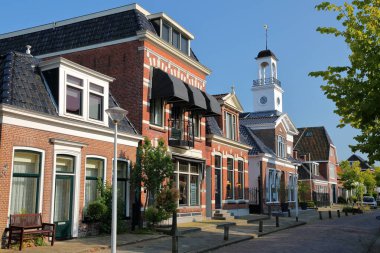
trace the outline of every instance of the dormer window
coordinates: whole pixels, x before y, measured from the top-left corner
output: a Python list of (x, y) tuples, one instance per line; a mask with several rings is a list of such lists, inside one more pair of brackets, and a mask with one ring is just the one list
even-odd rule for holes
[(102, 121), (103, 119), (103, 113), (104, 109), (103, 105), (104, 97), (104, 89), (103, 87), (93, 83), (90, 83), (89, 105), (89, 117), (92, 119)]
[(234, 115), (228, 112), (225, 112), (225, 132), (225, 137), (229, 139), (236, 140), (236, 115)]
[(83, 80), (70, 75), (67, 75), (66, 80), (66, 112), (68, 113), (77, 115), (82, 116), (83, 100)]
[(153, 14), (148, 17), (151, 21), (159, 37), (160, 37), (167, 42), (188, 56), (190, 55), (190, 40), (194, 39), (194, 36), (181, 26), (169, 17), (163, 13), (159, 13), (157, 14)]
[(112, 82), (114, 79), (63, 58), (57, 58), (40, 63), (40, 67), (44, 76), (52, 97), (57, 105), (59, 116), (81, 120), (103, 125), (108, 126), (108, 118), (103, 115), (105, 115), (105, 111), (108, 107), (109, 93), (109, 82)]

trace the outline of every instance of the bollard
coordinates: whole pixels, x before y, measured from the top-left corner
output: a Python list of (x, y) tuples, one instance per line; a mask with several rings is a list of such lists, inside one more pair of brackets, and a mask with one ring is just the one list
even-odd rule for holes
[(323, 212), (319, 211), (319, 217), (321, 221), (322, 219), (322, 213)]
[(228, 240), (229, 238), (228, 239), (229, 235), (229, 227), (230, 226), (226, 225), (224, 227), (224, 240)]
[(277, 214), (276, 219), (276, 227), (279, 227), (279, 216)]
[(332, 219), (332, 215), (331, 210), (328, 211), (329, 215), (329, 219)]
[(261, 219), (259, 222), (259, 232), (263, 232), (263, 222)]
[(337, 210), (337, 215), (339, 219), (340, 217), (340, 210)]
[(345, 212), (345, 216), (348, 216), (348, 211), (347, 210), (343, 211)]
[(291, 217), (291, 213), (289, 208), (288, 211), (288, 217)]
[(296, 216), (296, 222), (298, 222), (298, 216)]

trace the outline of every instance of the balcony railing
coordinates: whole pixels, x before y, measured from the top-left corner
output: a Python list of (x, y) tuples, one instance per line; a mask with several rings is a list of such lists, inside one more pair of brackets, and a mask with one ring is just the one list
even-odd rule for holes
[(267, 85), (279, 85), (277, 86), (281, 87), (281, 82), (277, 79), (273, 77), (269, 78), (265, 78), (259, 79), (253, 81), (253, 87)]
[(190, 120), (169, 119), (168, 122), (169, 123), (168, 142), (169, 146), (185, 148), (189, 148), (189, 149), (194, 147), (194, 137), (193, 133), (194, 133), (193, 125)]

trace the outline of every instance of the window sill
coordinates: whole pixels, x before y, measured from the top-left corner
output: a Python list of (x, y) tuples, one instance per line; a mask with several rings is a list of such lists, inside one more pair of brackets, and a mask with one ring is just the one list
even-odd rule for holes
[(166, 131), (165, 127), (161, 126), (160, 126), (149, 124), (149, 129), (164, 133), (166, 133)]
[(202, 142), (202, 141), (201, 137), (194, 137), (194, 141), (198, 142)]

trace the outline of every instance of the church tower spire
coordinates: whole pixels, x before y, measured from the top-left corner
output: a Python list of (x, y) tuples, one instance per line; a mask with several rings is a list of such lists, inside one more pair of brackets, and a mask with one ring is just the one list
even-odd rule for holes
[(278, 80), (278, 76), (277, 67), (278, 60), (274, 53), (271, 50), (267, 49), (259, 52), (256, 58), (258, 69), (258, 79), (253, 81), (252, 89), (253, 93), (254, 107), (254, 112), (269, 111), (277, 110), (276, 111), (282, 112), (282, 93), (284, 92), (281, 86), (281, 82)]

